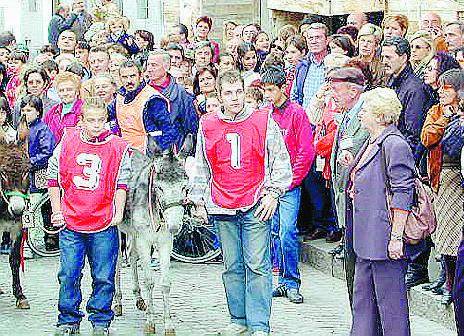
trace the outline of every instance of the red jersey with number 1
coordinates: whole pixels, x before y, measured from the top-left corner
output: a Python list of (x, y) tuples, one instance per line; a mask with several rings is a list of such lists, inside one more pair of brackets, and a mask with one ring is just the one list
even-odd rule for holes
[(219, 206), (228, 209), (240, 209), (254, 205), (258, 199), (264, 182), (265, 170), (266, 136), (269, 117), (269, 111), (254, 111), (247, 119), (237, 122), (223, 121), (215, 113), (204, 115), (202, 119), (202, 127), (204, 135), (204, 149), (211, 171), (211, 196), (214, 203)]
[(61, 203), (63, 213), (68, 229), (79, 232), (98, 232), (107, 228), (110, 224), (114, 214), (114, 200), (117, 187), (118, 173), (124, 156), (128, 146), (121, 138), (111, 135), (102, 142), (90, 143), (81, 139), (81, 130), (77, 128), (67, 129), (61, 143), (61, 151), (59, 157), (59, 185), (63, 192)]

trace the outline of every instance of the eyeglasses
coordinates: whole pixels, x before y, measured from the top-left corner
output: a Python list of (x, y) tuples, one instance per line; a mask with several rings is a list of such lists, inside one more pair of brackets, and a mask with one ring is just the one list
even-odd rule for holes
[(426, 45), (411, 45), (411, 49), (414, 50), (430, 49), (430, 46)]

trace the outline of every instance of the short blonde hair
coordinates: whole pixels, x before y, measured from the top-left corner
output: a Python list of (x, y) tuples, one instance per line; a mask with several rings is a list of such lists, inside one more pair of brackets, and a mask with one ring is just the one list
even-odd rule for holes
[(82, 115), (84, 115), (89, 111), (95, 111), (97, 110), (102, 112), (102, 114), (107, 114), (107, 109), (106, 105), (102, 99), (100, 97), (96, 96), (89, 96), (84, 99), (84, 103), (82, 109)]
[(361, 99), (363, 103), (362, 109), (372, 114), (380, 120), (379, 122), (386, 125), (396, 124), (397, 123), (403, 108), (401, 103), (395, 91), (389, 88), (378, 87), (372, 90), (366, 92), (361, 95)]
[(120, 23), (123, 25), (125, 31), (127, 31), (128, 30), (130, 25), (129, 20), (127, 17), (121, 16), (113, 16), (109, 18), (108, 18), (105, 26), (108, 31), (109, 31), (111, 26), (115, 24)]
[(81, 79), (76, 74), (66, 71), (58, 73), (58, 74), (55, 78), (54, 83), (54, 87), (56, 88), (61, 84), (69, 81), (73, 83), (76, 88), (77, 91), (81, 90), (80, 89), (81, 83)]

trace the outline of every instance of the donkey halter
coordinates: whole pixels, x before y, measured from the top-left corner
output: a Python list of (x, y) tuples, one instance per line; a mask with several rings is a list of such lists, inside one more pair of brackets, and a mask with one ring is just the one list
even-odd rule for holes
[(185, 208), (185, 204), (184, 204), (183, 200), (179, 201), (169, 202), (167, 203), (161, 199), (160, 195), (163, 193), (163, 189), (158, 186), (154, 186), (154, 177), (156, 173), (154, 164), (151, 166), (149, 176), (150, 176), (149, 180), (148, 197), (150, 221), (153, 226), (156, 222), (153, 211), (153, 205), (152, 201), (153, 193), (152, 191), (155, 190), (155, 202), (157, 210), (158, 215), (161, 223), (156, 227), (155, 232), (159, 232), (161, 228), (162, 224), (167, 225), (166, 221), (164, 217), (164, 212), (170, 208), (177, 207), (181, 206)]
[[(20, 197), (27, 201), (29, 200), (29, 195), (23, 193), (18, 191), (5, 191), (3, 187), (3, 184), (0, 179), (0, 193), (2, 198), (7, 205), (9, 205), (10, 204), (9, 197), (13, 196)], [(5, 175), (1, 172), (0, 171), (0, 175), (4, 176)]]

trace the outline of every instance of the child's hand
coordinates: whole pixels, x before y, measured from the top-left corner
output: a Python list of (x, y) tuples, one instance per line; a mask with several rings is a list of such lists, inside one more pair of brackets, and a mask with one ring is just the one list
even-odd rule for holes
[(112, 220), (110, 225), (112, 226), (116, 226), (122, 223), (123, 219), (123, 213), (117, 212), (116, 212)]
[(51, 216), (51, 223), (54, 227), (58, 228), (63, 227), (67, 224), (66, 223), (62, 212), (56, 212), (58, 213), (53, 213)]

